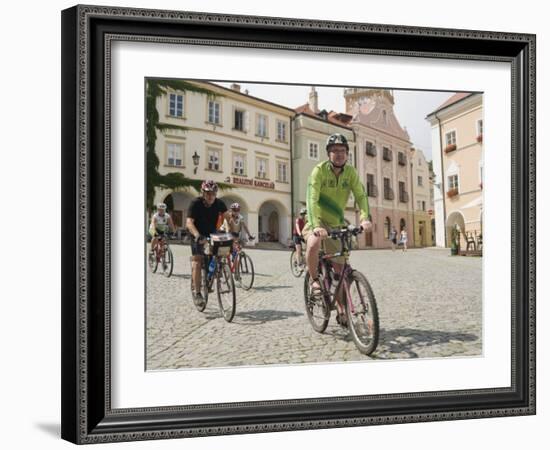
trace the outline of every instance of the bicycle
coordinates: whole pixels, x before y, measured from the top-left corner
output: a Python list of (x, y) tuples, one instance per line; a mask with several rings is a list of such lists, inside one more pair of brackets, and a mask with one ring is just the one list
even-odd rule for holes
[(205, 255), (202, 259), (201, 272), (201, 283), (200, 292), (204, 301), (199, 301), (194, 294), (193, 299), (195, 306), (199, 312), (203, 312), (206, 307), (209, 295), (212, 291), (215, 282), (219, 307), (222, 315), (227, 322), (231, 322), (234, 317), (236, 309), (236, 296), (234, 280), (231, 270), (227, 261), (227, 257), (230, 253), (234, 239), (230, 233), (215, 233), (206, 238), (206, 242), (204, 248)]
[[(341, 240), (341, 251), (333, 254), (327, 254), (321, 249), (319, 256), (319, 268), (318, 273), (321, 291), (321, 295), (314, 295), (310, 292), (309, 273), (305, 273), (304, 290), (306, 313), (314, 330), (322, 334), (327, 328), (332, 310), (336, 309), (336, 294), (341, 292), (344, 297), (344, 307), (347, 320), (347, 324), (339, 322), (341, 326), (347, 328), (358, 350), (365, 355), (373, 354), (378, 344), (379, 336), (379, 322), (378, 311), (375, 297), (367, 278), (349, 265), (349, 250), (352, 237), (363, 231), (361, 227), (348, 226), (350, 227), (329, 231), (329, 238)], [(330, 260), (339, 256), (345, 256), (345, 261), (341, 273), (337, 275)]]
[(152, 273), (157, 273), (159, 262), (161, 265), (162, 271), (164, 276), (169, 277), (172, 275), (174, 262), (173, 258), (173, 254), (170, 248), (167, 235), (165, 233), (159, 232), (157, 244), (149, 254), (148, 261), (149, 267)]
[[(240, 241), (234, 241), (231, 253), (227, 255), (227, 261), (236, 282), (239, 287), (245, 290), (250, 290), (253, 284), (255, 275), (253, 262), (250, 256), (244, 252)], [(254, 240), (252, 238), (248, 240)]]
[(305, 240), (301, 239), (302, 244), (301, 247), (301, 253), (300, 258), (303, 263), (302, 265), (298, 264), (297, 257), (296, 245), (293, 241), (290, 246), (289, 246), (292, 250), (290, 257), (290, 263), (291, 273), (297, 278), (301, 277), (305, 270), (305, 259), (304, 250)]

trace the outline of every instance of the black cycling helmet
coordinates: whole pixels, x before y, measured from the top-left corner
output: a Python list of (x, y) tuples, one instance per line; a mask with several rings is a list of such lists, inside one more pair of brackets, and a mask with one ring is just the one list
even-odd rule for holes
[(348, 142), (345, 136), (339, 133), (334, 133), (328, 137), (326, 144), (326, 151), (328, 152), (331, 146), (336, 144), (345, 145), (347, 150), (348, 151), (349, 151), (349, 147)]

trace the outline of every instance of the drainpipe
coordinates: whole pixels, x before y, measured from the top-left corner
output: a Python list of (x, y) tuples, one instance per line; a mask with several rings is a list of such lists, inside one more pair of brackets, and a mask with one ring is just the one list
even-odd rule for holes
[(412, 215), (413, 231), (412, 229), (413, 235), (412, 233), (413, 238), (412, 242), (415, 243), (415, 238), (416, 236), (415, 231), (416, 227), (415, 220), (415, 214), (414, 195), (414, 191), (413, 170), (413, 164), (411, 160), (410, 164), (411, 172), (410, 171), (411, 186), (411, 190), (412, 210)]
[(445, 190), (445, 179), (444, 175), (443, 154), (443, 145), (442, 130), (441, 121), (439, 117), (438, 117), (436, 112), (435, 116), (436, 120), (437, 118), (440, 137), (440, 162), (441, 178), (442, 176), (441, 183), (441, 187), (443, 206), (443, 210), (444, 226), (443, 230), (444, 234), (444, 245), (447, 249), (447, 243), (446, 220), (446, 213)]

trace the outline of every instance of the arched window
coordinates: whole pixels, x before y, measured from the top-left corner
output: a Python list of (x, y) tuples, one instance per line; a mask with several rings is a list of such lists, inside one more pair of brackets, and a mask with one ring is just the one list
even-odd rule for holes
[(391, 222), (389, 217), (386, 217), (384, 223), (384, 237), (385, 239), (389, 239), (389, 236), (391, 228)]

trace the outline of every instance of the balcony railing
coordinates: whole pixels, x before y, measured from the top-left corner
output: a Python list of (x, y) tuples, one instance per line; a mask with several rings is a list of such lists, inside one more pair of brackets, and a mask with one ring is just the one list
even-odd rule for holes
[(367, 195), (370, 197), (376, 198), (378, 195), (378, 189), (376, 185), (374, 185), (367, 183)]
[(399, 196), (400, 202), (407, 203), (409, 202), (409, 196), (407, 192), (403, 191), (402, 193), (401, 191)]
[(393, 200), (394, 198), (394, 194), (393, 189), (389, 188), (385, 187), (387, 188), (384, 188), (384, 199), (387, 200)]

